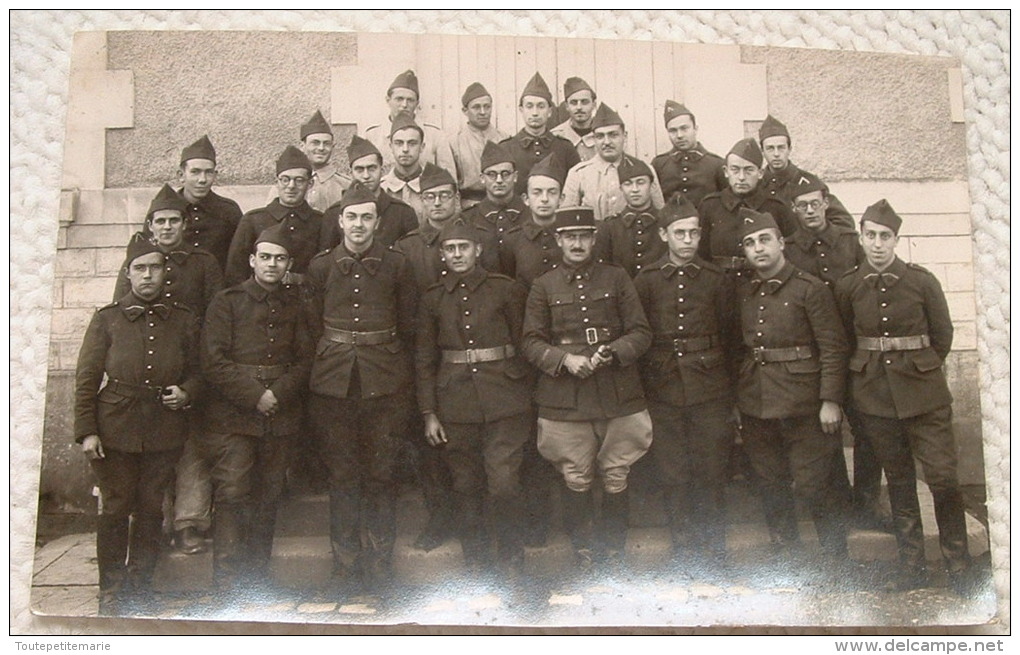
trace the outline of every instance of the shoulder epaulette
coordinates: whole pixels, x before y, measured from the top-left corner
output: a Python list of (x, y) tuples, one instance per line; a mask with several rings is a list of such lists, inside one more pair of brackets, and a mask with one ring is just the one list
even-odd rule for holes
[(114, 301), (112, 302), (99, 308), (95, 311), (100, 312), (109, 309), (114, 308), (119, 306), (119, 301)]
[(330, 248), (317, 253), (313, 256), (311, 261), (321, 258), (329, 254), (333, 251), (333, 248)]
[(710, 270), (717, 273), (725, 275), (725, 269), (715, 263), (711, 261), (701, 260), (704, 269)]
[(931, 276), (935, 276), (931, 271), (924, 267), (919, 264), (911, 262), (907, 262), (906, 264), (908, 268), (919, 271)]
[(193, 315), (195, 312), (190, 306), (177, 302), (172, 302), (171, 306), (175, 309), (181, 310)]

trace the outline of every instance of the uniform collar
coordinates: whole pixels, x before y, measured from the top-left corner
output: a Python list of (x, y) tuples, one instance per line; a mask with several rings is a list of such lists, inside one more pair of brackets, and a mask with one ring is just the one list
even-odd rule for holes
[(336, 249), (334, 258), (343, 274), (348, 275), (358, 264), (372, 275), (376, 275), (382, 263), (382, 259), (383, 249), (378, 240), (374, 240), (369, 249), (363, 253), (357, 254), (351, 252), (342, 244)]
[(545, 227), (538, 225), (532, 218), (529, 211), (529, 216), (527, 217), (527, 221), (523, 223), (522, 230), (527, 238), (530, 240), (534, 240), (544, 233), (554, 234), (554, 229), (552, 225)]
[(682, 267), (672, 262), (668, 253), (651, 266), (652, 271), (658, 269), (666, 279), (672, 277), (681, 269), (688, 275), (692, 277), (697, 277), (703, 268), (704, 262), (697, 256), (690, 262)]
[(308, 221), (313, 215), (314, 211), (308, 204), (306, 200), (302, 200), (301, 204), (295, 207), (288, 207), (284, 206), (280, 203), (278, 197), (268, 205), (267, 209), (271, 216), (278, 222), (283, 221), (289, 214), (294, 213), (303, 221)]
[(443, 278), (442, 283), (448, 293), (452, 293), (460, 282), (463, 282), (471, 291), (475, 291), (478, 287), (487, 277), (487, 273), (477, 262), (473, 269), (467, 273), (461, 275), (449, 274)]
[(524, 148), (530, 148), (532, 145), (539, 144), (545, 147), (549, 147), (552, 142), (553, 136), (548, 129), (541, 135), (536, 137), (529, 134), (526, 130), (522, 129), (516, 137)]
[(163, 303), (158, 303), (143, 300), (136, 296), (133, 291), (128, 293), (119, 300), (118, 304), (127, 319), (133, 322), (149, 310), (154, 310), (164, 321), (170, 316), (170, 307)]
[(751, 280), (752, 289), (756, 290), (760, 287), (764, 287), (765, 294), (773, 294), (789, 280), (793, 275), (796, 269), (789, 261), (786, 261), (780, 271), (775, 275), (767, 279), (762, 279), (757, 272)]
[(839, 239), (840, 233), (830, 221), (820, 233), (811, 232), (801, 227), (797, 230), (793, 236), (794, 241), (804, 250), (808, 250), (816, 240), (820, 240), (831, 248), (835, 247)]
[(283, 286), (282, 284), (278, 285), (276, 291), (269, 291), (256, 282), (253, 275), (241, 284), (243, 290), (254, 299), (259, 302), (265, 302), (267, 298), (274, 296)]
[(635, 222), (640, 220), (643, 224), (649, 221), (653, 224), (658, 220), (657, 212), (653, 206), (646, 210), (635, 210), (628, 207), (620, 216), (620, 221), (621, 219), (627, 228), (631, 228)]
[(167, 257), (179, 265), (183, 265), (187, 259), (189, 255), (193, 253), (195, 247), (183, 241), (182, 243), (175, 247), (167, 253)]
[(488, 216), (505, 211), (513, 214), (515, 218), (523, 212), (524, 208), (520, 200), (512, 194), (509, 202), (505, 205), (496, 205), (487, 197), (480, 202), (476, 211), (480, 213), (482, 217), (488, 218)]
[(416, 193), (420, 193), (420, 181), (421, 175), (420, 173), (415, 177), (409, 180), (404, 180), (398, 177), (392, 169), (391, 171), (384, 176), (381, 181), (381, 187), (393, 193), (400, 193), (406, 186)]
[(868, 281), (880, 279), (884, 281), (886, 286), (891, 286), (904, 277), (907, 271), (907, 266), (905, 262), (897, 256), (889, 267), (880, 273), (866, 260), (861, 265), (861, 270), (864, 274), (864, 279)]
[[(426, 219), (423, 225), (419, 228), (418, 232), (421, 238), (427, 245), (431, 246), (436, 245), (437, 240), (441, 230), (435, 227)], [(459, 217), (450, 217), (449, 222), (455, 221)]]
[(691, 158), (696, 160), (702, 158), (707, 152), (698, 141), (691, 149), (684, 151), (679, 150), (674, 147), (671, 154), (676, 159), (681, 159), (689, 155)]
[(763, 193), (763, 186), (761, 180), (753, 191), (745, 196), (738, 196), (729, 186), (721, 192), (721, 200), (723, 205), (729, 212), (733, 212), (743, 203), (744, 205), (757, 210), (761, 205), (766, 197)]
[(768, 169), (769, 177), (773, 179), (777, 184), (782, 185), (794, 179), (801, 174), (802, 171), (795, 165), (791, 162), (788, 162), (786, 167), (779, 171), (774, 171), (770, 168)]
[(579, 276), (585, 280), (590, 281), (594, 268), (595, 260), (593, 256), (585, 262), (577, 266), (569, 265), (565, 260), (561, 260), (563, 265), (559, 269), (568, 283)]
[(337, 174), (338, 170), (336, 166), (333, 162), (328, 162), (325, 166), (312, 172), (312, 175), (318, 185)]

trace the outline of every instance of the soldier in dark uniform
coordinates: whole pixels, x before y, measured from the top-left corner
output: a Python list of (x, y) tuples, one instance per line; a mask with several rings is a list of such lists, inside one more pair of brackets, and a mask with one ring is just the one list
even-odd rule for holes
[[(520, 354), (520, 340), (527, 289), (508, 277), (489, 272), (477, 264), (482, 246), (473, 227), (458, 220), (443, 227), (438, 239), (450, 274), (425, 292), (419, 314), (416, 357), (418, 405), (424, 419), (424, 432), (429, 444), (440, 451), (451, 472), (463, 553), (469, 568), (485, 570), (492, 562), (492, 545), (496, 545), (500, 567), (512, 574), (520, 571), (524, 557), (521, 533), (523, 505), (520, 473), (525, 443), (531, 434), (534, 421), (531, 400), (533, 371)], [(483, 512), (486, 490), (493, 534), (487, 530)]]
[(567, 171), (554, 153), (534, 166), (528, 175), (526, 203), (527, 211), (520, 224), (508, 232), (500, 248), (500, 271), (516, 279), (529, 288), (535, 278), (558, 266), (562, 260), (562, 253), (556, 243), (554, 228), (555, 214), (561, 203), (561, 190)]
[(297, 289), (282, 282), (291, 263), (291, 239), (283, 223), (264, 230), (256, 240), (250, 261), (253, 277), (218, 294), (209, 307), (202, 337), (202, 370), (212, 392), (204, 409), (204, 425), (200, 447), (210, 463), (215, 495), (214, 530), (214, 567), (217, 583), (228, 589), (242, 576), (257, 583), (268, 575), (277, 507), (283, 488), (289, 450), (300, 429), (302, 417), (302, 397), (306, 390), (313, 348), (306, 315)]
[(682, 193), (696, 208), (707, 194), (722, 191), (727, 188), (723, 158), (706, 150), (697, 139), (697, 124), (694, 114), (683, 105), (672, 100), (666, 100), (664, 114), (665, 127), (674, 149), (656, 156), (652, 161), (652, 166), (657, 173), (664, 197), (668, 200), (677, 192)]
[(144, 601), (155, 565), (161, 537), (163, 495), (173, 482), (174, 467), (188, 432), (189, 414), (186, 410), (201, 391), (198, 351), (198, 325), (195, 315), (183, 305), (161, 302), (166, 256), (153, 242), (139, 238), (128, 245), (125, 267), (132, 289), (119, 300), (97, 311), (89, 324), (80, 350), (75, 381), (74, 422), (75, 441), (81, 445), (97, 478), (101, 494), (101, 510), (96, 531), (101, 613), (112, 614), (131, 609), (125, 602)]
[[(768, 114), (759, 130), (759, 140), (767, 165), (763, 172), (761, 184), (770, 196), (790, 204), (794, 198), (796, 183), (804, 173), (811, 174), (804, 171), (789, 161), (792, 147), (790, 135), (785, 125)], [(825, 214), (828, 221), (836, 225), (853, 229), (854, 221), (851, 215), (837, 198), (825, 187), (827, 202)]]
[(464, 221), (485, 227), (495, 232), (500, 247), (507, 233), (522, 222), (526, 211), (526, 206), (518, 195), (514, 193), (517, 177), (517, 173), (514, 161), (506, 147), (491, 142), (486, 143), (481, 156), (481, 182), (485, 190), (485, 197), (482, 201), (463, 213)]
[[(418, 227), (418, 219), (414, 209), (402, 201), (391, 196), (381, 190), (382, 166), (382, 156), (378, 149), (369, 141), (355, 135), (347, 149), (348, 158), (355, 183), (363, 185), (376, 197), (379, 219), (377, 230), (374, 239), (386, 246), (392, 246), (399, 238)], [(320, 251), (333, 248), (342, 243), (342, 234), (339, 227), (340, 204), (339, 202), (324, 211), (319, 246)]]
[(383, 583), (392, 576), (392, 554), (396, 533), (394, 470), (400, 446), (399, 431), (405, 427), (412, 400), (406, 393), (413, 381), (411, 354), (413, 343), (417, 290), (406, 257), (373, 240), (377, 220), (375, 196), (356, 186), (344, 196), (341, 218), (344, 243), (318, 255), (310, 264), (306, 281), (311, 292), (312, 332), (317, 341), (309, 382), (311, 412), (324, 439), (320, 453), (329, 470), (330, 502), (330, 535), (335, 577), (342, 584)]
[(733, 357), (737, 324), (733, 281), (723, 270), (696, 255), (701, 232), (696, 208), (682, 196), (675, 196), (660, 213), (657, 238), (668, 246), (668, 252), (636, 275), (634, 282), (653, 333), (653, 344), (640, 363), (655, 435), (650, 451), (658, 467), (673, 541), (675, 559), (689, 558), (691, 563), (718, 566), (726, 561), (726, 517), (725, 486), (733, 432), (731, 422), (735, 384)]
[(519, 195), (527, 193), (527, 179), (532, 167), (552, 153), (556, 153), (567, 171), (581, 160), (571, 141), (550, 133), (548, 124), (551, 117), (553, 103), (551, 93), (544, 79), (536, 72), (524, 89), (520, 97), (519, 111), (525, 125), (519, 133), (501, 142), (509, 151), (515, 163), (518, 176), (515, 193)]
[[(652, 428), (636, 363), (651, 344), (651, 332), (633, 284), (623, 268), (597, 262), (593, 259), (596, 225), (592, 208), (560, 208), (556, 215), (557, 241), (564, 257), (562, 266), (537, 278), (527, 298), (523, 342), (525, 357), (541, 371), (535, 395), (538, 406), (538, 451), (561, 472), (565, 484), (563, 518), (580, 569), (591, 569), (595, 555), (613, 565), (624, 557), (628, 524), (627, 478), (631, 465), (646, 453), (652, 440)], [(596, 544), (593, 533), (593, 485), (597, 476), (602, 486), (602, 519)]]
[(797, 223), (789, 204), (770, 196), (760, 183), (763, 172), (763, 156), (757, 143), (752, 139), (743, 139), (735, 144), (726, 157), (724, 171), (728, 186), (723, 191), (707, 194), (698, 206), (700, 216), (702, 220), (702, 236), (699, 253), (704, 259), (709, 260), (732, 272), (735, 277), (750, 275), (751, 267), (745, 258), (739, 235), (742, 223), (739, 217), (740, 210), (745, 208), (772, 215), (784, 237), (792, 235), (797, 228)]
[(276, 166), (278, 198), (272, 201), (265, 207), (252, 210), (244, 214), (232, 239), (225, 274), (227, 285), (236, 285), (247, 279), (250, 271), (249, 258), (256, 240), (263, 230), (277, 224), (283, 224), (291, 237), (293, 262), (288, 277), (288, 283), (299, 283), (311, 260), (317, 252), (321, 229), (322, 213), (312, 208), (304, 198), (312, 183), (312, 166), (306, 155), (294, 146), (288, 146), (277, 161)]
[(666, 244), (658, 236), (657, 221), (661, 211), (653, 206), (652, 189), (653, 175), (648, 165), (636, 158), (624, 157), (618, 168), (621, 191), (628, 205), (624, 211), (608, 218), (599, 227), (596, 243), (596, 258), (621, 266), (634, 278), (643, 268), (659, 259), (667, 251)]
[(187, 204), (185, 211), (185, 242), (191, 246), (211, 253), (216, 259), (221, 270), (225, 270), (230, 243), (242, 215), (239, 205), (234, 201), (219, 195), (212, 190), (217, 174), (216, 151), (206, 135), (182, 150), (178, 178), (181, 186), (178, 193)]
[(831, 291), (820, 280), (795, 268), (783, 255), (784, 242), (777, 223), (770, 214), (741, 208), (739, 237), (755, 275), (740, 282), (738, 292), (744, 354), (740, 368), (737, 397), (744, 448), (760, 482), (762, 499), (772, 542), (786, 548), (800, 541), (794, 505), (794, 490), (808, 505), (823, 552), (835, 566), (847, 563), (846, 523), (847, 498), (840, 487), (835, 469), (842, 444), (839, 435), (846, 381), (848, 346)]
[(896, 587), (903, 590), (927, 586), (924, 540), (916, 487), (915, 457), (922, 465), (925, 480), (933, 496), (940, 545), (952, 586), (962, 593), (966, 593), (970, 563), (963, 501), (957, 477), (957, 452), (951, 424), (951, 396), (942, 367), (952, 345), (953, 328), (945, 297), (937, 278), (922, 267), (902, 261), (895, 252), (902, 220), (884, 198), (868, 208), (861, 219), (861, 240), (867, 261), (841, 278), (835, 287), (839, 310), (856, 347), (850, 362), (850, 391), (865, 439), (871, 444), (886, 474), (901, 567)]
[[(168, 186), (164, 186), (150, 204), (145, 221), (146, 229), (167, 257), (163, 287), (161, 294), (165, 303), (179, 302), (193, 311), (200, 322), (210, 301), (224, 286), (219, 264), (210, 253), (183, 242), (187, 203)], [(204, 552), (206, 547), (203, 535), (210, 528), (212, 491), (208, 465), (200, 453), (193, 437), (189, 437), (177, 466), (173, 520), (174, 542), (178, 549), (187, 555)], [(121, 273), (115, 286), (114, 300), (124, 297), (132, 288), (126, 273)], [(137, 234), (135, 238), (145, 238), (143, 234)]]

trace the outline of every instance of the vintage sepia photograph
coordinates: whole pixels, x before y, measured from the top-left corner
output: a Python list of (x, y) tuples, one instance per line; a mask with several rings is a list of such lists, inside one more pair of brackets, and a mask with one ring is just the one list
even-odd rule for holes
[[(41, 421), (30, 440), (38, 469), (10, 471), (32, 489), (29, 611), (41, 625), (161, 625), (160, 632), (255, 624), (281, 633), (306, 627), (532, 630), (737, 629), (1001, 629), (1000, 575), (1008, 578), (1008, 514), (1000, 504), (1009, 468), (1008, 425), (988, 414), (1008, 398), (1008, 272), (982, 280), (981, 271), (1008, 269), (1008, 220), (984, 194), (1003, 191), (974, 183), (975, 102), (969, 62), (930, 48), (890, 52), (805, 39), (711, 42), (691, 36), (716, 16), (673, 12), (455, 13), (457, 29), (444, 29), (446, 12), (402, 12), (377, 31), (367, 19), (332, 27), (336, 12), (261, 14), (262, 24), (217, 23), (200, 12), (160, 12), (163, 23), (118, 29), (86, 20), (71, 31), (55, 215), (39, 221), (55, 245)], [(980, 13), (757, 12), (777, 26), (836, 22), (852, 32), (895, 17), (927, 35), (934, 19), (989, 24)], [(513, 25), (546, 17), (562, 28), (546, 34)], [(12, 253), (12, 340), (18, 329)], [(1004, 261), (981, 241), (1000, 240)], [(12, 145), (12, 177), (23, 162)]]

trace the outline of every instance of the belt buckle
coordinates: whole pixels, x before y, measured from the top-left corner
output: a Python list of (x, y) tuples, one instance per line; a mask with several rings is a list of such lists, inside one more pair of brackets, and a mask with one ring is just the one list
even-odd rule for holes
[(883, 336), (878, 337), (879, 343), (879, 347), (881, 352), (886, 352), (891, 349), (887, 347), (892, 345), (889, 337)]
[(351, 345), (357, 345), (358, 341), (358, 333), (355, 331), (350, 331)]
[(590, 327), (585, 329), (585, 335), (586, 341), (588, 345), (596, 345), (598, 342), (598, 329), (594, 327)]
[(763, 364), (765, 363), (764, 354), (765, 346), (759, 346), (752, 349), (753, 357), (756, 362)]
[(475, 355), (475, 351), (472, 349), (465, 349), (465, 355), (466, 363), (470, 364), (474, 364), (476, 362)]
[(683, 351), (684, 339), (680, 338), (673, 338), (673, 348), (676, 353), (682, 353)]

